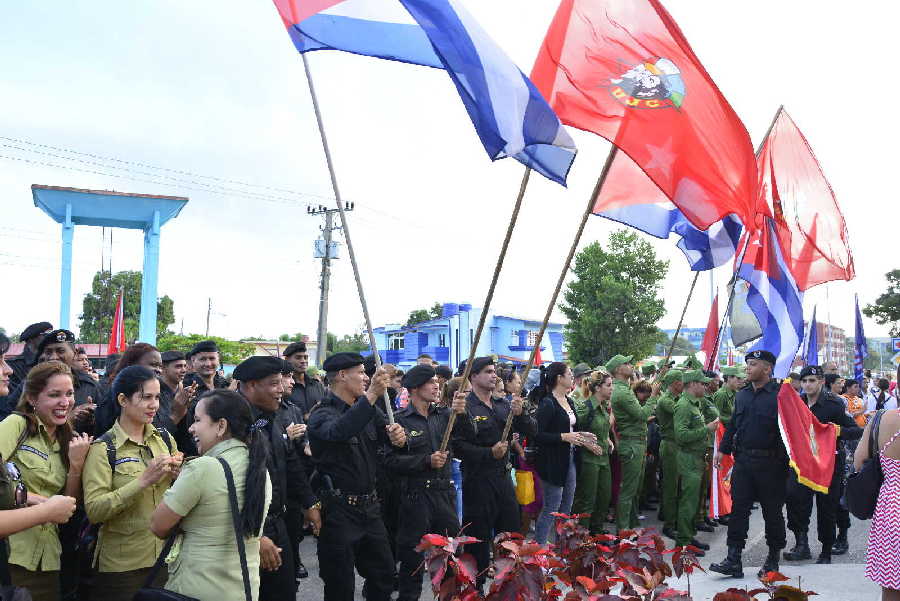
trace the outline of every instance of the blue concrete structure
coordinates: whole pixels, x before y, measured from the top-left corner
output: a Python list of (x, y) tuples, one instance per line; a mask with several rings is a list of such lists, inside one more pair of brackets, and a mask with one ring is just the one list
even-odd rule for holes
[[(440, 363), (456, 369), (459, 363), (468, 357), (482, 310), (469, 304), (444, 303), (441, 317), (407, 326), (388, 324), (374, 329), (375, 341), (383, 362), (393, 364), (405, 369), (414, 365), (419, 355), (425, 353)], [(496, 355), (500, 361), (525, 364), (528, 359), (541, 322), (503, 315), (488, 315), (476, 355)], [(563, 326), (558, 323), (549, 323), (541, 345), (541, 356), (544, 363), (565, 358)]]
[(159, 259), (160, 229), (167, 222), (178, 215), (189, 198), (79, 189), (62, 187), (31, 185), (34, 204), (62, 226), (62, 256), (60, 302), (60, 328), (70, 329), (71, 305), (71, 276), (74, 230), (76, 225), (140, 229), (144, 231), (144, 260), (143, 264), (139, 340), (153, 344), (156, 342), (157, 290)]

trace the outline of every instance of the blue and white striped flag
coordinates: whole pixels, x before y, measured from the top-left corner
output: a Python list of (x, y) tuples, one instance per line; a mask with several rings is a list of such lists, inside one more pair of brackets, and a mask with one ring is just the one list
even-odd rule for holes
[(532, 83), (504, 53), (457, 0), (273, 0), (298, 51), (329, 49), (444, 69), (452, 79), (489, 157), (494, 160), (510, 156), (552, 180), (564, 185), (576, 152), (574, 143), (554, 112)]

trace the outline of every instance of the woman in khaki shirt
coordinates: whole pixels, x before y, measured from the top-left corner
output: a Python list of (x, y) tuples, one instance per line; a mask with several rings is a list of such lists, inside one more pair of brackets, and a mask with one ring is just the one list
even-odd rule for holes
[(271, 498), (271, 485), (266, 467), (266, 450), (262, 437), (264, 430), (255, 430), (250, 405), (244, 397), (233, 391), (215, 390), (204, 393), (196, 404), (194, 422), (189, 429), (203, 455), (185, 464), (177, 481), (165, 494), (151, 521), (151, 529), (159, 538), (166, 538), (177, 526), (182, 532), (169, 557), (169, 578), (164, 588), (184, 595), (210, 601), (245, 601), (244, 587), (224, 470), (217, 458), (223, 458), (232, 469), (240, 513), (240, 531), (244, 537), (253, 600), (258, 598), (260, 561), (259, 538)]
[[(7, 458), (18, 467), (31, 498), (39, 499), (61, 494), (79, 498), (81, 489), (81, 474), (91, 437), (74, 433), (68, 418), (74, 403), (74, 379), (70, 368), (61, 362), (51, 361), (38, 364), (28, 373), (21, 398), (15, 412), (0, 423), (0, 456)], [(61, 547), (56, 524), (48, 523), (35, 526), (9, 537), (10, 550), (9, 567), (13, 585), (28, 588), (34, 601), (57, 601), (59, 596), (59, 576)]]
[(149, 531), (150, 517), (181, 465), (181, 460), (171, 436), (152, 425), (160, 403), (160, 384), (155, 373), (147, 367), (136, 365), (127, 367), (120, 371), (113, 382), (109, 401), (119, 404), (119, 416), (110, 430), (93, 442), (85, 464), (83, 478), (85, 508), (90, 522), (101, 525), (94, 559), (97, 574), (92, 601), (131, 601), (137, 590), (143, 586), (149, 572), (162, 548), (162, 542)]

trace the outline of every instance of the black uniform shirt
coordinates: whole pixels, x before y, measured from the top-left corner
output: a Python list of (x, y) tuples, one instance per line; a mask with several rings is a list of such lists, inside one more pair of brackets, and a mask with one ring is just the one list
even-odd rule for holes
[[(831, 392), (823, 389), (815, 404), (808, 408), (821, 424), (832, 423), (841, 426), (840, 440), (854, 440), (859, 439), (863, 431), (846, 411), (843, 401)], [(808, 404), (806, 393), (802, 393), (801, 398)]]
[(779, 386), (777, 381), (771, 380), (758, 390), (749, 382), (736, 393), (734, 415), (724, 435), (720, 449), (723, 454), (730, 454), (735, 450), (760, 450), (781, 451), (786, 454), (778, 426), (778, 404), (777, 397)]
[(374, 492), (376, 483), (376, 463), (380, 445), (390, 444), (385, 428), (387, 420), (384, 414), (370, 403), (365, 396), (360, 396), (352, 407), (331, 392), (309, 416), (307, 434), (314, 463), (321, 477), (329, 476), (335, 489), (345, 494), (369, 494)]
[(302, 384), (295, 379), (292, 391), (290, 397), (290, 401), (301, 410), (303, 415), (307, 415), (313, 409), (315, 405), (323, 400), (325, 396), (325, 390), (323, 385), (317, 380), (312, 379), (305, 375)]
[[(407, 444), (401, 448), (390, 447), (385, 458), (386, 466), (392, 473), (414, 479), (451, 479), (452, 453), (440, 471), (431, 468), (430, 455), (440, 450), (441, 443), (449, 420), (450, 409), (431, 405), (427, 417), (422, 415), (410, 401), (408, 406), (398, 411), (395, 415), (396, 420), (407, 432)], [(472, 438), (475, 433), (474, 427), (468, 415), (462, 414), (455, 419), (451, 439)]]
[[(466, 438), (461, 438), (454, 441), (454, 452), (462, 462), (461, 467), (464, 478), (479, 473), (489, 473), (507, 470), (508, 456), (498, 460), (493, 457), (491, 447), (500, 441), (507, 417), (511, 410), (511, 402), (503, 398), (492, 398), (492, 408), (480, 400), (474, 392), (470, 392), (467, 398), (468, 413), (474, 424), (475, 433)], [(529, 436), (533, 435), (536, 430), (534, 420), (523, 412), (513, 418), (511, 430)]]
[[(210, 390), (201, 377), (195, 373), (191, 373), (186, 375), (182, 382), (184, 388), (187, 388), (195, 383), (197, 384), (196, 392), (185, 416), (179, 423), (173, 425), (175, 438), (179, 449), (187, 456), (194, 456), (198, 454), (198, 451), (192, 435), (187, 430), (194, 421), (194, 411), (198, 399), (201, 394)], [(227, 380), (215, 373), (213, 380), (215, 390), (227, 388), (228, 384)]]

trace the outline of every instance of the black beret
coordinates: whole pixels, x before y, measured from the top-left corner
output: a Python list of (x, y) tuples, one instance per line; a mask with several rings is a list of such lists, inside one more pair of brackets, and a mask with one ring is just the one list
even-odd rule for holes
[(26, 342), (35, 337), (46, 333), (53, 329), (52, 323), (47, 322), (38, 322), (30, 325), (23, 330), (19, 337), (19, 342)]
[(206, 341), (201, 341), (194, 345), (189, 354), (192, 356), (204, 352), (219, 352), (218, 346), (215, 341), (209, 340), (204, 340)]
[(161, 353), (161, 359), (164, 364), (179, 360), (186, 359), (185, 354), (179, 351), (172, 350)]
[(468, 359), (463, 359), (458, 365), (456, 375), (457, 377), (461, 377), (464, 373), (465, 369)]
[(410, 389), (415, 389), (425, 384), (430, 381), (435, 377), (436, 373), (434, 368), (428, 365), (416, 365), (406, 372), (401, 381), (403, 387)]
[(374, 355), (369, 355), (365, 360), (363, 364), (364, 366), (364, 370), (367, 376), (371, 377), (376, 373), (377, 367)]
[(305, 342), (294, 342), (289, 344), (282, 353), (285, 358), (299, 352), (307, 352), (307, 347)]
[(471, 369), (470, 373), (470, 377), (478, 374), (489, 365), (494, 365), (494, 361), (492, 357), (486, 356), (477, 357), (473, 360)]
[(765, 350), (755, 350), (745, 355), (745, 362), (751, 359), (755, 359), (765, 361), (773, 365), (774, 366), (777, 361), (775, 355), (769, 351)]
[(275, 374), (281, 374), (284, 361), (278, 357), (268, 356), (253, 356), (239, 363), (233, 371), (233, 377), (241, 382), (245, 382), (259, 380)]
[(824, 376), (824, 371), (821, 366), (811, 365), (807, 365), (801, 370), (800, 375), (800, 380), (810, 375), (820, 377)]
[(326, 359), (323, 364), (323, 369), (327, 372), (336, 372), (344, 369), (348, 369), (365, 363), (365, 359), (358, 353), (352, 352), (342, 352), (334, 354)]
[(67, 342), (71, 344), (75, 342), (75, 336), (71, 331), (63, 329), (58, 329), (46, 334), (39, 344), (38, 347), (38, 355), (42, 354), (46, 346), (50, 344), (63, 343)]
[(444, 365), (440, 365), (435, 368), (435, 374), (440, 377), (442, 377), (449, 380), (453, 377), (453, 373), (450, 367)]

